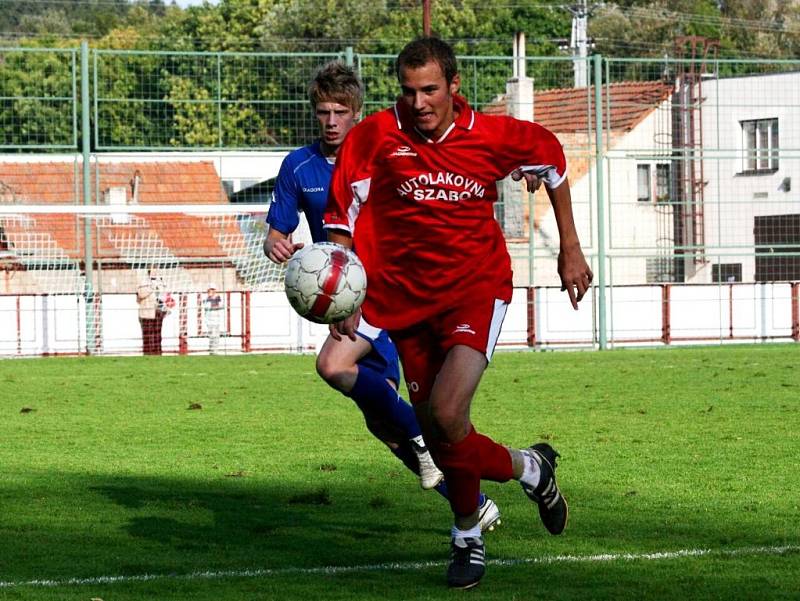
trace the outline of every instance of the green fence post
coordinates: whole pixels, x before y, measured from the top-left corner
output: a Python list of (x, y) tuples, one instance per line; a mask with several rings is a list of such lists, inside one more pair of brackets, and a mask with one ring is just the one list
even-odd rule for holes
[[(89, 56), (88, 42), (84, 40), (81, 44), (81, 93), (82, 161), (83, 204), (88, 206), (91, 202), (91, 184), (90, 161), (91, 146), (90, 141)], [(93, 354), (95, 338), (94, 303), (93, 280), (93, 261), (91, 223), (88, 216), (84, 216), (84, 244), (85, 306), (86, 348), (87, 354)]]
[(222, 115), (222, 80), (221, 73), (222, 69), (221, 64), (221, 53), (216, 54), (217, 62), (216, 60), (217, 82), (217, 116), (218, 138), (218, 146), (222, 149), (224, 138), (223, 134)]
[(603, 124), (602, 95), (601, 91), (602, 81), (602, 57), (599, 53), (593, 56), (595, 97), (595, 141), (596, 157), (595, 164), (597, 195), (597, 234), (598, 256), (597, 273), (598, 295), (597, 299), (598, 305), (598, 339), (599, 347), (602, 351), (607, 348), (606, 313), (606, 272), (605, 268), (606, 256), (605, 227), (605, 200), (604, 179)]
[(354, 64), (354, 55), (352, 46), (348, 46), (345, 50), (345, 65), (352, 67)]

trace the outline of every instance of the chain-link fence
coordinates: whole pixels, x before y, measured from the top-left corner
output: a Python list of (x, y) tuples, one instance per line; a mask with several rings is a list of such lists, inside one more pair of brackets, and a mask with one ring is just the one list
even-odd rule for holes
[[(503, 182), (496, 217), (505, 231), (513, 261), (516, 286), (526, 292), (520, 337), (529, 345), (640, 343), (715, 340), (799, 339), (798, 283), (800, 279), (800, 127), (796, 118), (800, 104), (800, 61), (719, 60), (696, 42), (682, 55), (665, 59), (460, 56), (461, 92), (477, 110), (535, 120), (556, 133), (565, 148), (577, 229), (596, 276), (592, 294), (576, 317), (567, 312), (557, 273), (558, 233), (546, 191), (529, 194), (518, 185)], [(398, 93), (393, 56), (340, 52), (299, 54), (90, 51), (87, 70), (81, 71), (79, 50), (0, 49), (0, 114), (3, 154), (0, 166), (0, 269), (7, 275), (1, 294), (18, 294), (8, 273), (41, 271), (41, 293), (83, 293), (87, 228), (78, 220), (56, 224), (7, 207), (30, 204), (127, 204), (267, 203), (272, 182), (285, 151), (314, 141), (319, 129), (307, 101), (307, 86), (317, 67), (335, 58), (354, 65), (364, 81), (366, 114), (393, 104)], [(193, 255), (192, 245), (144, 221), (124, 226), (139, 270), (160, 265), (166, 255), (175, 269), (214, 257)], [(232, 239), (251, 239), (247, 275), (231, 260), (226, 285), (240, 291), (266, 290), (258, 281), (255, 232), (229, 232)], [(100, 270), (113, 268), (103, 257), (103, 234), (94, 226), (89, 248)], [(84, 198), (84, 160), (91, 162), (89, 198)], [(78, 94), (84, 76), (90, 82), (88, 99)], [(80, 150), (85, 137), (92, 141), (89, 156)], [(79, 119), (88, 102), (89, 122)], [(196, 277), (181, 286), (199, 285)]]

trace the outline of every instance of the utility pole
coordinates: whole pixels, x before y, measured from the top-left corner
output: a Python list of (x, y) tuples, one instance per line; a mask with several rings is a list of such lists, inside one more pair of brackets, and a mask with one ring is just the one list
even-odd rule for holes
[(429, 37), (431, 34), (431, 0), (423, 0), (423, 32), (424, 36)]
[(574, 80), (574, 88), (588, 87), (588, 67), (587, 63), (588, 49), (588, 45), (587, 28), (589, 11), (587, 7), (587, 0), (579, 0), (578, 6), (568, 8), (573, 16), (570, 42), (573, 58)]

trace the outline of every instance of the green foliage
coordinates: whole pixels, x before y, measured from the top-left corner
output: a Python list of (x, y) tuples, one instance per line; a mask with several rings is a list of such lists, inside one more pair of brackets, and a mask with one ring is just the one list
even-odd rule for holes
[[(0, 32), (26, 36), (40, 36), (44, 34), (60, 37), (104, 36), (116, 28), (124, 25), (127, 17), (135, 5), (127, 0), (60, 0), (56, 2), (32, 2), (25, 0), (2, 0), (2, 10), (0, 10)], [(155, 14), (164, 9), (163, 1), (159, 0), (152, 0), (147, 10)]]
[(0, 53), (2, 73), (0, 80), (0, 122), (1, 126), (0, 143), (7, 146), (68, 146), (74, 143), (73, 111), (76, 105), (73, 99), (73, 80), (77, 81), (77, 75), (73, 68), (73, 53), (68, 51), (34, 52), (19, 50), (11, 50)]
[(169, 141), (171, 146), (208, 147), (219, 145), (218, 130), (215, 122), (216, 108), (213, 98), (218, 96), (214, 91), (196, 85), (196, 78), (190, 78), (171, 74), (166, 76), (165, 83), (169, 91), (165, 99), (170, 109), (173, 133)]
[(632, 54), (643, 57), (676, 56), (675, 40), (682, 36), (700, 36), (719, 42), (719, 57), (724, 58), (762, 57), (767, 58), (796, 58), (800, 44), (796, 30), (800, 22), (800, 6), (791, 2), (752, 2), (748, 0), (734, 0), (723, 2), (712, 0), (658, 0), (620, 0), (613, 3), (605, 3), (596, 7), (589, 21), (589, 33), (594, 38), (597, 52), (613, 57), (624, 57)]
[[(91, 37), (93, 49), (178, 52), (193, 51), (216, 53), (199, 69), (197, 60), (175, 54), (172, 59), (144, 54), (124, 56), (100, 55), (97, 126), (100, 148), (170, 147), (174, 148), (235, 147), (291, 147), (309, 142), (316, 132), (305, 106), (305, 86), (317, 66), (351, 48), (360, 59), (358, 67), (367, 87), (367, 113), (393, 102), (398, 90), (392, 60), (403, 45), (422, 31), (422, 12), (419, 0), (227, 0), (184, 9), (163, 0), (67, 0), (57, 3), (2, 0), (1, 30), (29, 37), (14, 41), (23, 46), (74, 47), (81, 36)], [(719, 57), (756, 55), (780, 58), (800, 56), (800, 37), (796, 35), (800, 14), (798, 3), (700, 0), (622, 0), (593, 5), (588, 27), (597, 52), (609, 57), (659, 58), (676, 55), (675, 37), (691, 35), (719, 39)], [(571, 14), (561, 2), (487, 4), (484, 0), (432, 1), (432, 30), (452, 43), (461, 57), (462, 91), (479, 109), (504, 91), (512, 70), (510, 58), (514, 32), (525, 32), (528, 75), (535, 77), (539, 89), (572, 85), (572, 65), (561, 48), (570, 36)], [(37, 86), (49, 59), (33, 56), (1, 63), (0, 93), (9, 99), (0, 102), (0, 120), (6, 145), (59, 144), (72, 140), (72, 108), (59, 101), (38, 99)], [(646, 69), (630, 63), (612, 75), (612, 80), (661, 78), (663, 69), (653, 64)], [(761, 64), (722, 65), (720, 73), (731, 74), (764, 70)], [(290, 53), (279, 59), (262, 53)], [(59, 77), (71, 85), (72, 72)], [(468, 56), (493, 57), (477, 62)], [(261, 58), (237, 53), (261, 53)], [(553, 57), (544, 62), (534, 57)]]

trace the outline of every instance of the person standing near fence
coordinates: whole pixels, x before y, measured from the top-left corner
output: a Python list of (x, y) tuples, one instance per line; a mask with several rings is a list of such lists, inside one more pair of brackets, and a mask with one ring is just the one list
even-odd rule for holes
[[(475, 429), (470, 418), (471, 401), (493, 353), (513, 290), (511, 263), (503, 233), (494, 217), (493, 203), (497, 198), (496, 182), (517, 170), (536, 173), (548, 190), (560, 236), (559, 277), (574, 309), (589, 288), (593, 276), (581, 249), (574, 224), (564, 151), (555, 136), (539, 124), (476, 113), (458, 93), (460, 82), (453, 48), (437, 38), (424, 37), (407, 44), (397, 58), (396, 72), (402, 93), (395, 106), (370, 116), (352, 129), (339, 151), (324, 219), (329, 240), (355, 248), (367, 271), (370, 290), (362, 307), (365, 318), (389, 331), (398, 348), (410, 397), (433, 455), (445, 475), (453, 514), (447, 584), (457, 589), (476, 586), (485, 573), (485, 550), (477, 503), (481, 479), (505, 482), (515, 478), (538, 508), (539, 517), (550, 534), (561, 534), (566, 525), (569, 510), (555, 480), (557, 452), (545, 442), (521, 449), (503, 446)], [(361, 318), (359, 313), (331, 326), (331, 336), (352, 337)]]
[(155, 275), (155, 271), (150, 269), (146, 280), (142, 281), (137, 288), (136, 296), (138, 305), (138, 316), (142, 333), (143, 355), (162, 355), (162, 327), (164, 318), (168, 313), (161, 298), (164, 290), (163, 280)]
[(216, 284), (212, 283), (208, 285), (207, 294), (203, 302), (203, 307), (206, 330), (209, 341), (209, 355), (215, 355), (218, 353), (223, 317), (223, 313), (224, 305), (222, 297), (217, 291)]

